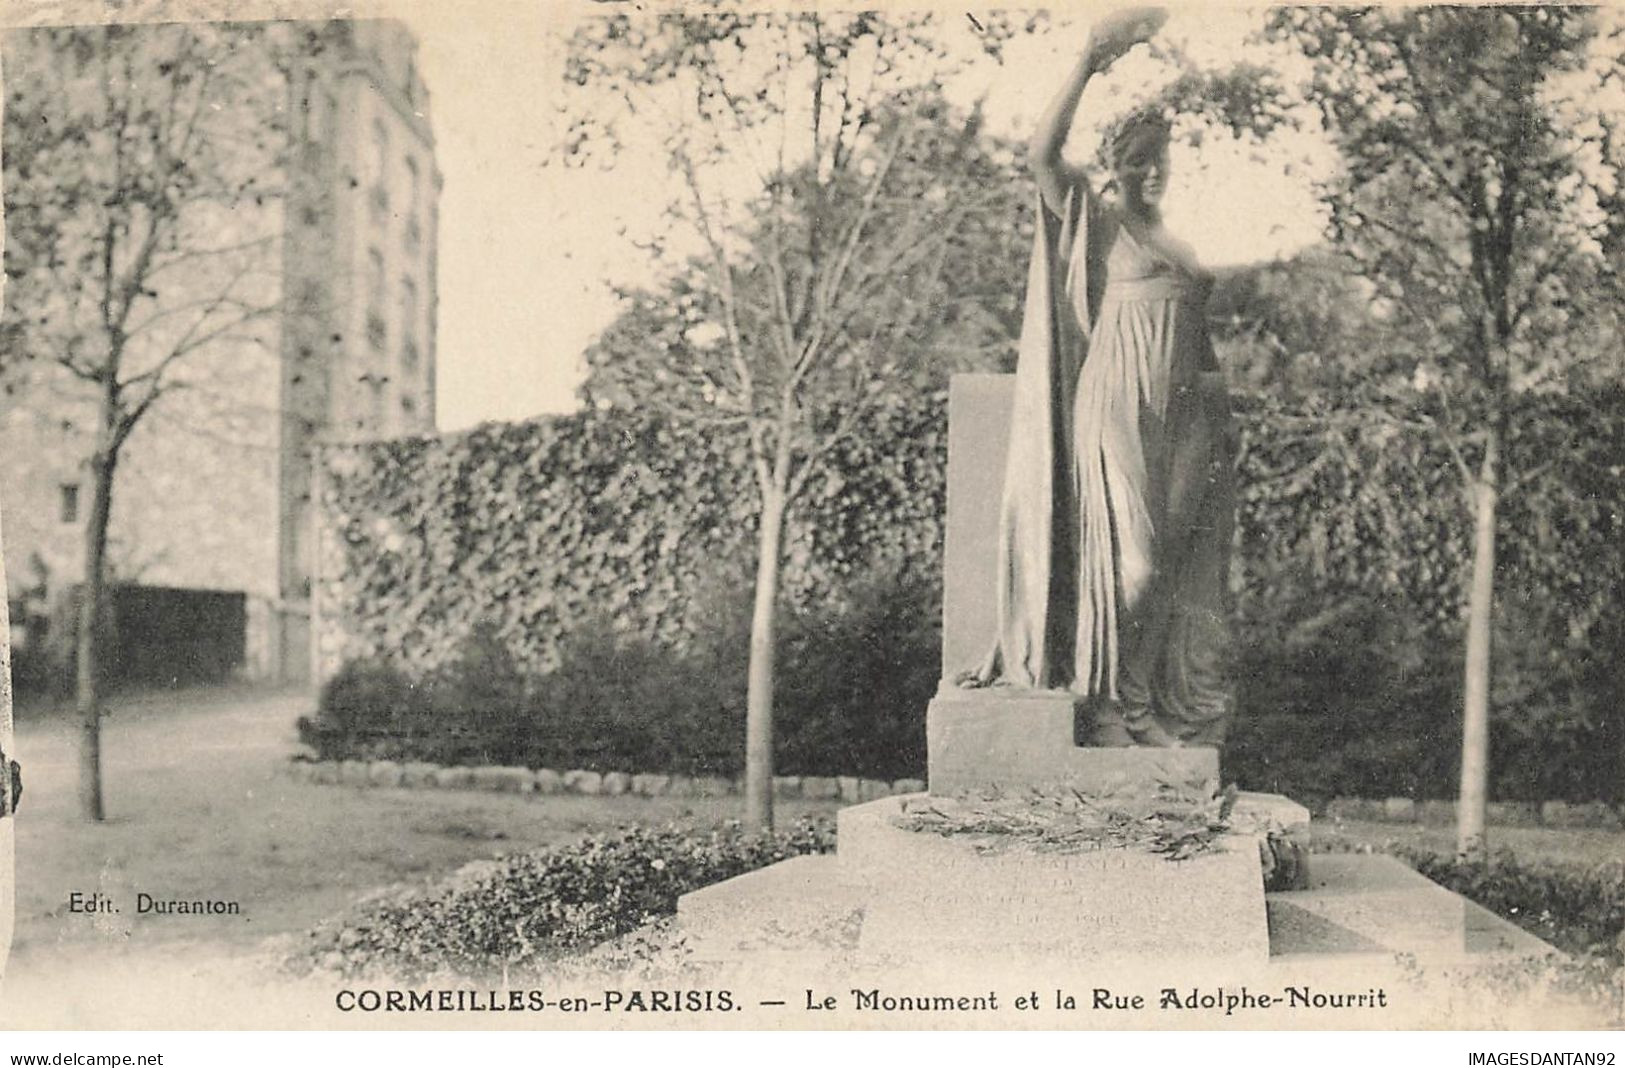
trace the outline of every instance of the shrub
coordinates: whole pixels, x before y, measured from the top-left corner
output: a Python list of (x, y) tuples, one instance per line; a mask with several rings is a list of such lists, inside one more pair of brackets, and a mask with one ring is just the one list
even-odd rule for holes
[(557, 671), (537, 681), (526, 762), (539, 766), (731, 776), (739, 771), (743, 736), (744, 653), (722, 634), (688, 653), (680, 652), (638, 635), (617, 634), (607, 623), (599, 623), (572, 637), (561, 649), (562, 663)]
[(1238, 719), (1223, 752), (1224, 774), (1246, 788), (1284, 793), (1314, 807), (1334, 796), (1373, 797), (1393, 796), (1446, 797), (1455, 792), (1460, 745), (1458, 647), (1430, 638), (1422, 626), (1385, 603), (1357, 599), (1311, 608), (1295, 599), (1238, 624)]
[(300, 717), (298, 728), (301, 741), (315, 749), (322, 759), (364, 759), (376, 756), (392, 756), (401, 739), (409, 733), (409, 725), (422, 720), (423, 695), (398, 668), (376, 659), (348, 662), (322, 687), (317, 718)]
[[(581, 628), (560, 647), (561, 665), (545, 677), (526, 679), (498, 635), (478, 629), (451, 662), (415, 688), (395, 669), (370, 661), (348, 665), (324, 689), (318, 719), (301, 721), (302, 735), (325, 759), (372, 758), (729, 776), (742, 772), (748, 642), (748, 606), (734, 590), (714, 593), (713, 630), (681, 651), (602, 620)], [(776, 770), (789, 775), (853, 775), (889, 779), (924, 776), (925, 709), (938, 681), (938, 636), (935, 585), (909, 576), (884, 575), (854, 584), (848, 603), (816, 610), (783, 612), (776, 705)]]
[[(1438, 634), (1432, 626), (1391, 602), (1354, 596), (1318, 599), (1303, 592), (1309, 583), (1287, 581), (1287, 592), (1271, 604), (1255, 598), (1238, 623), (1238, 716), (1222, 757), (1225, 774), (1246, 788), (1284, 793), (1314, 807), (1333, 796), (1449, 798), (1458, 793), (1461, 737), (1461, 634)], [(1616, 658), (1592, 658), (1551, 643), (1532, 608), (1510, 593), (1498, 605), (1492, 701), (1491, 797), (1502, 800), (1625, 801), (1625, 779), (1618, 770), (1625, 759), (1625, 677)]]
[(404, 725), (398, 757), (448, 764), (472, 764), (509, 763), (508, 756), (522, 745), (528, 705), (527, 682), (511, 652), (490, 625), (478, 625), (462, 643), (450, 664), (425, 679), (425, 700), (410, 709), (417, 717)]
[(786, 775), (855, 775), (881, 779), (924, 778), (926, 763), (925, 713), (941, 674), (940, 589), (934, 582), (888, 576), (874, 577), (853, 587), (848, 607), (796, 615), (790, 622), (781, 648), (776, 723), (776, 767)]
[(835, 843), (833, 822), (804, 822), (786, 831), (748, 834), (733, 823), (710, 831), (672, 828), (661, 830), (629, 829), (566, 846), (520, 854), (470, 868), (442, 885), (360, 905), (347, 916), (311, 932), (311, 943), (287, 963), (297, 971), (321, 966), (348, 975), (382, 975), (405, 982), (446, 973), (475, 978), (534, 973), (558, 958), (634, 930), (662, 916), (673, 915), (680, 895), (798, 854), (829, 852)]
[[(530, 675), (551, 671), (560, 664), (560, 647), (596, 617), (613, 617), (621, 631), (681, 648), (708, 623), (694, 595), (718, 560), (754, 560), (758, 496), (750, 471), (748, 435), (738, 428), (687, 424), (648, 410), (592, 409), (571, 415), (481, 426), (459, 434), (340, 445), (323, 449), (317, 544), (323, 614), (314, 622), (321, 645), (346, 659), (389, 656), (424, 674), (445, 665), (474, 618), (489, 620)], [(845, 436), (814, 471), (787, 518), (780, 598), (791, 609), (812, 607), (840, 597), (848, 578), (885, 560), (904, 558), (934, 569), (940, 553), (947, 413), (943, 392), (906, 391), (873, 407), (864, 435)]]

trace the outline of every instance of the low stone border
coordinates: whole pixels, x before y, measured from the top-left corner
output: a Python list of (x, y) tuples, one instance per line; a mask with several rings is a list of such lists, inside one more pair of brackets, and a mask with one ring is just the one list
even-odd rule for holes
[[(286, 767), (286, 773), (296, 781), (362, 787), (480, 790), (521, 794), (709, 798), (741, 794), (742, 781), (718, 777), (544, 769), (498, 766), (441, 766), (429, 763), (387, 761), (325, 761), (293, 760)], [(777, 776), (774, 780), (774, 794), (780, 798), (825, 799), (853, 803), (926, 790), (923, 780), (905, 779), (892, 782), (854, 777)]]
[[(1625, 829), (1622, 813), (1603, 801), (1580, 804), (1558, 801), (1539, 802), (1491, 802), (1487, 804), (1486, 818), (1489, 825), (1511, 827), (1583, 828), (1606, 830)], [(1457, 805), (1454, 801), (1419, 801), (1409, 798), (1390, 798), (1383, 800), (1339, 798), (1328, 803), (1324, 815), (1325, 819), (1370, 822), (1408, 823), (1449, 826), (1455, 824)]]
[[(426, 763), (294, 760), (287, 765), (287, 775), (301, 782), (366, 787), (456, 789), (547, 795), (678, 797), (710, 798), (741, 794), (743, 781), (717, 777), (542, 769), (496, 766), (442, 766)], [(1583, 804), (1549, 801), (1545, 802), (1491, 802), (1487, 807), (1487, 821), (1494, 826), (1625, 830), (1621, 813), (1602, 801)], [(774, 780), (775, 797), (838, 800), (849, 804), (926, 790), (926, 783), (916, 779), (888, 781), (849, 777), (777, 776)], [(1390, 798), (1382, 800), (1339, 798), (1327, 803), (1322, 819), (1449, 826), (1455, 823), (1456, 802)]]

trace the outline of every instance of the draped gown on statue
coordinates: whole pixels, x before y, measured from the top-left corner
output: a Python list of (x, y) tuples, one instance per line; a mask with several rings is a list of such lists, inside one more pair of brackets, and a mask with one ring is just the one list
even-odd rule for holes
[(1234, 512), (1231, 422), (1227, 397), (1204, 321), (1210, 279), (1180, 250), (1141, 233), (1079, 182), (1059, 213), (1041, 203), (1028, 285), (1000, 524), (997, 641), (985, 664), (973, 674), (981, 680), (1031, 688), (1066, 689), (1089, 699), (1097, 724), (1122, 722), (1140, 744), (1218, 744), (1234, 710), (1227, 669), (1228, 628), (1224, 601)]

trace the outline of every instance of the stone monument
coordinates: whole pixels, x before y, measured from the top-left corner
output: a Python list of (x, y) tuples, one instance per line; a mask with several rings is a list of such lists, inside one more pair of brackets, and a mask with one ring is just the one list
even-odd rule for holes
[[(1550, 947), (1385, 856), (1315, 856), (1306, 870), (1281, 843), (1303, 840), (1310, 816), (1302, 806), (1276, 795), (1234, 794), (1221, 828), (1184, 860), (1139, 840), (1102, 839), (1083, 848), (1053, 849), (1040, 834), (1005, 838), (967, 826), (942, 834), (916, 817), (966, 804), (1034, 803), (1110, 810), (1118, 798), (1143, 806), (1149, 792), (1200, 798), (1216, 794), (1221, 777), (1214, 748), (1080, 747), (1074, 699), (1063, 693), (961, 688), (946, 679), (928, 714), (928, 792), (856, 804), (839, 812), (836, 855), (798, 857), (683, 896), (677, 916), (697, 960), (727, 967), (759, 968), (792, 978), (814, 966), (864, 972), (898, 968), (909, 974), (1022, 969), (1030, 975), (1142, 973), (1151, 966), (1165, 979), (1201, 974), (1230, 982), (1351, 975), (1350, 968), (1389, 968), (1396, 957), (1461, 965), (1531, 958), (1551, 952)], [(944, 618), (944, 664), (972, 655), (990, 623), (990, 514), (999, 494), (998, 462), (1009, 413), (1010, 376), (967, 375), (952, 381)]]
[(1222, 790), (1218, 748), (1235, 707), (1225, 670), (1229, 616), (1224, 605), (1234, 512), (1233, 435), (1227, 396), (1204, 322), (1210, 278), (1160, 224), (1170, 128), (1168, 116), (1143, 106), (1107, 129), (1111, 198), (1061, 155), (1086, 82), (1160, 27), (1164, 13), (1142, 9), (1101, 18), (1074, 71), (1040, 122), (1030, 155), (1040, 191), (1016, 374), (958, 376), (951, 382), (941, 688), (927, 711), (928, 794), (875, 800), (840, 812), (836, 857), (802, 857), (683, 897), (678, 916), (700, 956), (739, 962), (773, 951), (818, 956), (840, 951), (850, 968), (986, 974), (1020, 967), (1032, 976), (1160, 970), (1165, 983), (1201, 972), (1230, 983), (1282, 976), (1329, 955), (1340, 970), (1355, 958), (1537, 954), (1547, 947), (1385, 857), (1307, 861), (1308, 810), (1283, 797)]

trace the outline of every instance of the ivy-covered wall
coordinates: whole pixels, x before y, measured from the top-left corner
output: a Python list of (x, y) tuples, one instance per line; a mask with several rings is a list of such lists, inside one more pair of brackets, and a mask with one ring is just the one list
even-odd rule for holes
[[(556, 667), (559, 644), (571, 630), (591, 623), (680, 645), (753, 578), (756, 488), (742, 436), (725, 428), (684, 429), (649, 413), (609, 410), (481, 427), (461, 435), (331, 447), (325, 451), (318, 512), (317, 633), (326, 678), (347, 660), (378, 656), (420, 676), (443, 666), (477, 625), (492, 628), (527, 670), (543, 673)], [(944, 399), (927, 395), (882, 411), (862, 438), (847, 441), (805, 489), (789, 523), (784, 598), (794, 606), (840, 602), (847, 577), (882, 568), (898, 571), (938, 566), (945, 470)]]
[[(441, 667), (477, 625), (489, 625), (529, 671), (553, 669), (562, 637), (589, 622), (679, 645), (750, 581), (754, 559), (754, 485), (737, 432), (678, 428), (650, 413), (610, 410), (483, 427), (455, 436), (328, 448), (321, 485), (317, 611), (326, 674), (348, 659), (379, 656), (419, 675)], [(1471, 524), (1454, 458), (1438, 437), (1419, 426), (1312, 403), (1237, 397), (1242, 444), (1235, 586), (1243, 619), (1314, 616), (1350, 598), (1386, 607), (1443, 641), (1458, 630)], [(1508, 618), (1545, 636), (1539, 646), (1568, 664), (1608, 655), (1625, 576), (1625, 399), (1616, 393), (1570, 400), (1536, 399), (1514, 419), (1511, 466), (1530, 475), (1506, 493), (1501, 510), (1498, 582)], [(940, 566), (945, 458), (945, 400), (936, 394), (900, 401), (836, 454), (808, 488), (790, 521), (784, 597), (796, 606), (839, 604), (848, 580), (879, 568), (934, 576)]]

